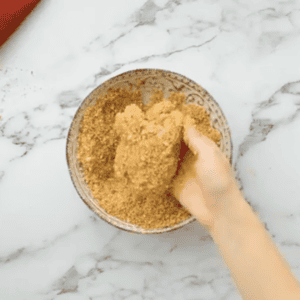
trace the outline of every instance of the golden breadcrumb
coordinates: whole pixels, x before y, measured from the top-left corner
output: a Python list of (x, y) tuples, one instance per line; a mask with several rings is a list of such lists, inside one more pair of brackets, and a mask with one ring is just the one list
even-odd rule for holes
[(172, 182), (178, 173), (184, 158), (190, 151), (185, 142), (186, 138), (184, 134), (189, 126), (194, 126), (203, 134), (207, 136), (219, 145), (220, 135), (217, 130), (210, 128), (209, 116), (203, 108), (197, 105), (185, 104), (185, 95), (180, 93), (173, 93), (165, 100), (162, 91), (155, 91), (149, 103), (143, 105), (141, 92), (136, 90), (120, 89), (110, 89), (105, 96), (101, 96), (96, 104), (86, 110), (81, 126), (79, 137), (78, 158), (84, 168), (85, 178), (95, 199), (99, 200), (99, 205), (110, 214), (119, 218), (147, 229), (161, 228), (174, 225), (190, 217), (190, 214), (171, 193)]

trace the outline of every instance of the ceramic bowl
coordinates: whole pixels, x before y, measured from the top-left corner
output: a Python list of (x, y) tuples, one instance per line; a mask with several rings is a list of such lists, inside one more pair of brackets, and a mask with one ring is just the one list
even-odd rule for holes
[(77, 153), (78, 139), (81, 121), (83, 118), (86, 108), (94, 104), (100, 95), (105, 93), (109, 88), (128, 87), (133, 84), (136, 85), (136, 79), (142, 79), (146, 83), (139, 88), (142, 91), (143, 103), (146, 104), (153, 88), (158, 88), (162, 90), (166, 98), (172, 92), (180, 92), (186, 94), (186, 103), (191, 103), (202, 106), (209, 114), (212, 128), (217, 129), (221, 135), (220, 148), (232, 164), (232, 146), (231, 133), (226, 118), (219, 105), (207, 91), (197, 83), (190, 79), (180, 74), (166, 70), (156, 69), (137, 69), (120, 74), (107, 80), (92, 91), (83, 101), (77, 111), (70, 126), (67, 139), (66, 152), (68, 167), (72, 181), (79, 195), (86, 205), (102, 219), (118, 228), (135, 233), (146, 234), (157, 234), (175, 230), (195, 220), (193, 216), (173, 226), (154, 229), (146, 229), (136, 225), (129, 223), (107, 213), (93, 196), (91, 191), (85, 180), (83, 170), (77, 158)]

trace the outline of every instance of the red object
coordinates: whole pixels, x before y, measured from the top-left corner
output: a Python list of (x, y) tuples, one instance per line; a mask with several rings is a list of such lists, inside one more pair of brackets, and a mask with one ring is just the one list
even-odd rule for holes
[(2, 0), (0, 3), (0, 46), (8, 39), (10, 35), (14, 32), (27, 16), (34, 8), (40, 0)]

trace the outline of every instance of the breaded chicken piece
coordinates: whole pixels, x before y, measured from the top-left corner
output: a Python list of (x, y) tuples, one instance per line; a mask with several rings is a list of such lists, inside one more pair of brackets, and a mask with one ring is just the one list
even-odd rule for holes
[(175, 109), (175, 105), (169, 101), (164, 100), (150, 107), (145, 114), (136, 104), (127, 106), (124, 112), (116, 115), (115, 124), (115, 130), (121, 139), (116, 151), (116, 155), (114, 165), (115, 176), (127, 178), (128, 184), (132, 185), (136, 192), (145, 195), (155, 193), (164, 193), (170, 186), (177, 168), (181, 141), (183, 137), (183, 116), (181, 112)]

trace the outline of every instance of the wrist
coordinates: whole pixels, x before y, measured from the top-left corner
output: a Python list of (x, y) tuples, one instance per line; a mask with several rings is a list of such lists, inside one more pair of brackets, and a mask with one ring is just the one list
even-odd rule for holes
[(230, 193), (217, 200), (219, 204), (217, 209), (213, 213), (214, 216), (212, 224), (209, 227), (209, 231), (212, 235), (217, 234), (221, 231), (226, 227), (230, 227), (237, 228), (249, 222), (252, 214), (253, 214), (252, 208), (250, 206), (246, 201), (239, 189), (235, 189)]

